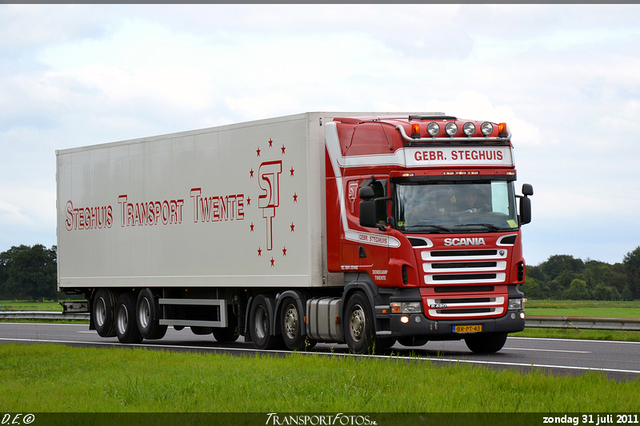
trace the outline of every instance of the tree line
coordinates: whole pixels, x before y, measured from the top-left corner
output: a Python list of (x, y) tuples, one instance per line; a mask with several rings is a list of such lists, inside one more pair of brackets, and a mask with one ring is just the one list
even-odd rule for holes
[[(640, 246), (626, 255), (621, 263), (610, 264), (593, 260), (584, 260), (568, 255), (552, 255), (547, 261), (535, 266), (528, 266), (526, 279), (523, 288), (526, 297), (534, 299), (612, 300), (629, 300), (640, 299)], [(33, 246), (19, 245), (0, 253), (0, 299), (40, 300), (44, 298), (57, 300), (57, 249), (55, 245), (48, 249), (39, 243)]]
[(48, 249), (39, 243), (33, 246), (20, 245), (11, 247), (8, 251), (0, 253), (0, 299), (41, 300), (45, 298), (57, 300), (57, 249), (55, 245)]
[(640, 246), (626, 255), (621, 263), (609, 264), (601, 261), (589, 260), (584, 261), (569, 255), (553, 255), (546, 261), (536, 266), (527, 266), (525, 283), (522, 287), (526, 297), (536, 299), (546, 299), (595, 300), (629, 300), (640, 299)]

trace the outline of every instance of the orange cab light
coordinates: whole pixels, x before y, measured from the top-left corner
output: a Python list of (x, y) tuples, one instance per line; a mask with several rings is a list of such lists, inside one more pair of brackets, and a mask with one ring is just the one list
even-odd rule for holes
[(498, 130), (499, 128), (499, 133), (505, 133), (507, 130), (507, 124), (505, 123), (499, 123)]
[(411, 137), (414, 138), (419, 138), (420, 136), (420, 127), (419, 123), (413, 123), (411, 126)]

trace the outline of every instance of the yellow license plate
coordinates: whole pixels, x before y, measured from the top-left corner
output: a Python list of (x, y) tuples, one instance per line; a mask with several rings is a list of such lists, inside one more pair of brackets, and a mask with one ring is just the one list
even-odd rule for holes
[(453, 328), (453, 332), (456, 333), (477, 333), (482, 332), (482, 325), (466, 325), (462, 326), (454, 326)]

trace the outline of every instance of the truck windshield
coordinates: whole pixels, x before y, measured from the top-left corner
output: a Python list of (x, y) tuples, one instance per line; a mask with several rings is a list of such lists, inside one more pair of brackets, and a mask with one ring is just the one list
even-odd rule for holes
[(466, 232), (485, 232), (511, 230), (518, 227), (514, 183), (505, 181), (488, 181), (484, 182), (454, 182), (395, 184), (395, 203), (397, 226), (400, 231), (421, 233)]

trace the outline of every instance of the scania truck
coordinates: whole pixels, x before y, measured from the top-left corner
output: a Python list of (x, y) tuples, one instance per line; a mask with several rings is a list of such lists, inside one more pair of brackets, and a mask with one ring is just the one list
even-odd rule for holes
[(462, 119), (442, 113), (310, 113), (56, 151), (58, 267), (58, 290), (86, 299), (81, 305), (90, 313), (90, 328), (104, 338), (115, 337), (124, 344), (163, 338), (169, 325), (178, 330), (188, 327), (195, 334), (211, 334), (218, 342), (233, 342), (240, 336), (258, 348), (304, 350), (319, 342), (345, 343), (352, 353), (369, 353), (395, 345), (416, 346), (437, 340), (464, 339), (471, 352), (499, 352), (509, 333), (523, 330), (525, 322), (523, 295), (517, 288), (525, 279), (521, 226), (531, 221), (531, 185), (523, 184), (520, 196), (515, 192), (516, 172), (510, 131), (505, 123)]

